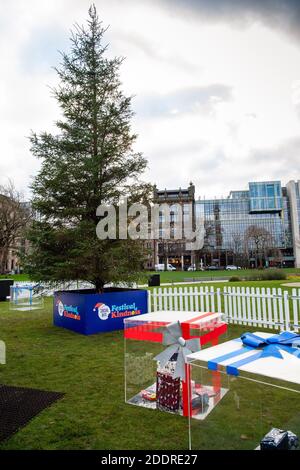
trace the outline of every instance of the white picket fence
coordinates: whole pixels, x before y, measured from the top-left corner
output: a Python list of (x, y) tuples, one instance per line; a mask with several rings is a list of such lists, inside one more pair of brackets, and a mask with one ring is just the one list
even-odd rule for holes
[(149, 292), (148, 303), (148, 312), (160, 310), (186, 310), (198, 312), (223, 312), (228, 322), (236, 324), (250, 325), (256, 327), (274, 328), (281, 330), (293, 330), (297, 332), (300, 330), (299, 320), (300, 312), (300, 289), (292, 289), (292, 295), (287, 291), (279, 288), (229, 287), (219, 288), (198, 286), (185, 287), (155, 288)]
[[(93, 289), (94, 287), (92, 284), (86, 281), (70, 281), (72, 282), (59, 283), (58, 282), (54, 289), (54, 287), (47, 284), (48, 283), (43, 283), (42, 286), (42, 292), (44, 296), (50, 296), (54, 294), (54, 291), (59, 290), (65, 290), (88, 289)], [(14, 286), (22, 287), (32, 285), (30, 286), (38, 285), (38, 283), (29, 281), (15, 281)]]

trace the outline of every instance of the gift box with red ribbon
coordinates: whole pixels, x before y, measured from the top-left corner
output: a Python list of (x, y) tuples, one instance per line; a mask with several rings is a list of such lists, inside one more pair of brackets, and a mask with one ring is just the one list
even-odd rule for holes
[(185, 416), (193, 415), (194, 411), (188, 400), (189, 394), (195, 393), (196, 400), (194, 400), (198, 407), (205, 408), (203, 396), (217, 395), (220, 385), (218, 378), (219, 373), (215, 372), (214, 390), (203, 390), (202, 384), (193, 384), (190, 379), (190, 368), (185, 359), (188, 354), (199, 350), (208, 344), (215, 345), (219, 343), (220, 337), (226, 333), (227, 326), (222, 313), (206, 312), (169, 311), (158, 311), (132, 318), (125, 318), (124, 323), (125, 353), (125, 399), (128, 403), (151, 408), (156, 408), (167, 411), (179, 413)]

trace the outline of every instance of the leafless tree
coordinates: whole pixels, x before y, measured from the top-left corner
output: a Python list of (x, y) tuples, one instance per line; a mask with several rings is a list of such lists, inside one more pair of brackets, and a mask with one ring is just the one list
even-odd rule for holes
[(283, 256), (282, 251), (278, 248), (274, 247), (271, 251), (271, 253), (273, 257), (273, 262), (275, 266), (280, 266), (281, 268), (283, 261)]
[(244, 242), (242, 233), (238, 232), (232, 234), (230, 246), (234, 261), (235, 264), (241, 265), (245, 266), (247, 263), (247, 255), (245, 256), (244, 246)]
[(256, 261), (256, 267), (263, 267), (263, 258), (267, 256), (268, 251), (274, 248), (274, 241), (272, 236), (268, 230), (264, 228), (254, 225), (248, 227), (245, 233), (245, 245), (248, 252), (253, 251)]
[(12, 181), (10, 181), (5, 185), (0, 185), (0, 273), (4, 273), (6, 269), (6, 265), (9, 249), (14, 248), (18, 239), (24, 235), (25, 228), (30, 218), (30, 213), (28, 209), (25, 205), (21, 195), (16, 189)]

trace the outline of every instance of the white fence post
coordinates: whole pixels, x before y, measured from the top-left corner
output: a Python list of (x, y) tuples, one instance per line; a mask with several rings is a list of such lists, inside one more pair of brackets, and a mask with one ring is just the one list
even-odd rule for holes
[(179, 310), (182, 311), (183, 309), (183, 300), (182, 289), (180, 286), (179, 291)]
[(284, 291), (284, 309), (285, 325), (285, 329), (287, 330), (291, 330), (290, 319), (289, 302), (288, 291)]
[(204, 297), (203, 286), (200, 286), (200, 312), (204, 312), (205, 311), (204, 304)]
[(237, 317), (237, 305), (236, 288), (234, 287), (232, 288), (233, 298), (232, 296), (233, 304), (233, 315), (235, 323), (237, 323), (238, 318)]
[(214, 294), (215, 296), (214, 288), (215, 287), (211, 286), (210, 291), (210, 297), (211, 305), (210, 310), (213, 312), (215, 312), (215, 301)]
[(267, 327), (267, 319), (266, 302), (266, 293), (265, 288), (262, 288), (261, 290), (261, 294), (262, 312), (263, 325), (266, 329)]
[(158, 306), (159, 310), (163, 310), (162, 295), (162, 288), (159, 288), (158, 291)]
[(246, 296), (245, 287), (242, 287), (241, 290), (241, 299), (242, 305), (239, 304), (239, 306), (241, 309), (241, 314), (243, 318), (243, 324), (246, 325), (247, 323), (247, 315), (246, 300)]
[(224, 313), (227, 320), (229, 320), (228, 302), (227, 289), (227, 287), (224, 287), (223, 291), (224, 301)]
[(157, 311), (158, 309), (157, 302), (157, 298), (158, 292), (156, 288), (154, 288), (153, 291), (153, 301), (154, 299), (153, 306), (153, 311)]
[(293, 314), (293, 327), (297, 333), (299, 331), (298, 322), (298, 305), (300, 302), (300, 288), (298, 291), (298, 297), (297, 295), (297, 291), (294, 287), (294, 289), (292, 289), (292, 296)]
[(279, 326), (280, 330), (283, 330), (284, 323), (283, 310), (283, 302), (282, 291), (279, 287), (278, 291), (278, 295), (279, 313)]
[(257, 310), (258, 326), (261, 327), (262, 327), (261, 318), (261, 304), (260, 289), (258, 288), (256, 288), (256, 294), (255, 292), (257, 306)]
[(272, 288), (273, 306), (273, 319), (274, 327), (275, 329), (279, 329), (278, 320), (278, 295), (276, 289), (277, 288)]
[(252, 317), (253, 319), (251, 312), (251, 298), (250, 289), (248, 286), (246, 289), (246, 295), (247, 311), (247, 315), (248, 325), (252, 325)]
[(194, 287), (195, 299), (195, 311), (198, 312), (199, 310), (199, 296), (198, 287), (196, 286)]
[(271, 293), (270, 287), (266, 289), (267, 303), (267, 314), (268, 314), (267, 318), (267, 322), (269, 327), (271, 326), (274, 320), (273, 321), (272, 310)]
[(163, 291), (164, 295), (162, 296), (163, 298), (163, 308), (166, 312), (168, 309), (168, 293), (167, 289)]
[(174, 297), (174, 301), (173, 306), (174, 304), (174, 310), (177, 311), (178, 309), (178, 293), (177, 288), (176, 286), (173, 290)]
[[(217, 311), (220, 313), (222, 310), (221, 296), (221, 292), (220, 288), (217, 288)], [(224, 313), (226, 314), (225, 310)]]
[(149, 314), (152, 310), (151, 303), (152, 297), (152, 293), (149, 289), (148, 292), (148, 300), (147, 311)]
[(237, 287), (236, 291), (237, 295), (237, 314), (238, 322), (241, 323), (242, 323), (242, 318), (243, 314), (241, 306), (241, 296), (242, 296), (241, 292), (240, 287)]
[(193, 311), (194, 311), (194, 291), (193, 286), (190, 286), (189, 291), (189, 300), (190, 298), (189, 305), (190, 303), (188, 310)]

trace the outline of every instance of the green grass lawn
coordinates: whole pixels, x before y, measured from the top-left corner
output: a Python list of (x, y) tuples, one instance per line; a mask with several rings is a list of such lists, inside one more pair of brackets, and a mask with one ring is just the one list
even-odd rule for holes
[[(197, 286), (199, 288), (200, 286), (204, 288), (207, 287), (214, 287), (215, 290), (219, 288), (221, 289), (231, 287), (242, 287), (275, 288), (281, 288), (282, 290), (286, 290), (291, 291), (293, 287), (287, 285), (298, 281), (292, 280), (288, 280), (256, 281), (249, 281), (229, 282), (227, 281), (221, 282), (208, 281), (204, 283), (198, 282), (184, 283), (176, 285), (170, 286), (161, 286), (161, 289), (171, 289), (188, 288)], [(149, 290), (158, 289), (158, 287), (150, 287)], [(300, 278), (299, 281), (300, 284)]]
[[(7, 302), (0, 303), (0, 338), (6, 342), (7, 350), (7, 365), (0, 365), (0, 383), (9, 385), (29, 387), (64, 392), (65, 397), (37, 416), (25, 427), (4, 443), (0, 444), (1, 449), (188, 449), (188, 423), (186, 418), (170, 414), (129, 405), (124, 403), (124, 353), (123, 332), (115, 332), (87, 337), (52, 326), (52, 299), (46, 299), (44, 310), (29, 312), (19, 312), (9, 311)], [(203, 423), (193, 423), (198, 426), (195, 433), (198, 448), (203, 449), (210, 447), (212, 443), (221, 448), (241, 448), (249, 446), (248, 437), (241, 434), (233, 435), (231, 418), (233, 402), (231, 397), (236, 395), (228, 393), (223, 400)], [(286, 407), (278, 406), (276, 412), (278, 422), (283, 424), (287, 422)], [(243, 400), (257, 401), (251, 387), (243, 385)], [(244, 330), (241, 326), (229, 326), (229, 337), (237, 337)], [(241, 419), (248, 419), (255, 408), (245, 406), (242, 410)], [(272, 403), (282, 403), (286, 396), (280, 390)], [(260, 431), (249, 438), (256, 442), (261, 435)], [(237, 420), (235, 427), (237, 433), (242, 433)], [(223, 438), (219, 440), (215, 439), (221, 429)]]
[[(233, 276), (246, 277), (259, 275), (263, 272), (261, 270), (249, 269), (240, 269), (242, 270), (230, 271), (223, 270), (211, 271), (196, 271), (192, 272), (186, 271), (167, 271), (157, 272), (160, 276), (161, 283), (170, 282), (180, 282), (185, 280), (193, 278), (197, 279), (206, 278), (213, 280), (219, 278), (229, 278)], [(282, 271), (288, 275), (299, 274), (300, 276), (300, 269), (294, 268), (287, 268), (282, 270)], [(157, 273), (153, 272), (147, 272), (147, 276)]]
[(12, 279), (16, 281), (27, 281), (29, 280), (29, 276), (26, 274), (18, 274), (10, 275), (12, 274), (9, 274), (5, 275), (0, 275), (0, 279)]
[[(244, 278), (261, 274), (262, 272), (261, 270), (249, 269), (241, 269), (243, 270), (231, 271), (222, 270), (218, 271), (197, 271), (193, 272), (183, 271), (174, 271), (158, 272), (157, 274), (160, 274), (161, 283), (177, 282), (181, 282), (188, 279), (198, 279), (205, 278), (213, 280), (220, 278), (224, 278), (228, 279), (234, 276), (238, 276)], [(27, 274), (17, 274), (15, 275), (0, 275), (0, 279), (3, 278), (13, 279), (17, 281), (24, 281), (31, 280)], [(300, 274), (300, 269), (294, 268), (287, 268), (282, 271), (288, 275)], [(156, 274), (154, 271), (145, 272), (140, 281), (146, 283), (150, 275)]]

